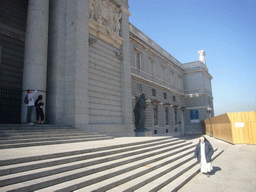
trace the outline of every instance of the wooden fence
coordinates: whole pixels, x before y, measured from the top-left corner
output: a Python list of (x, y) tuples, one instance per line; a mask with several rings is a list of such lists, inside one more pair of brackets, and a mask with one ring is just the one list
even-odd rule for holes
[(256, 144), (256, 111), (252, 111), (254, 112), (246, 112), (228, 113), (214, 117), (204, 120), (205, 128), (207, 136), (208, 135), (210, 135), (212, 128), (213, 135), (214, 137), (233, 144)]

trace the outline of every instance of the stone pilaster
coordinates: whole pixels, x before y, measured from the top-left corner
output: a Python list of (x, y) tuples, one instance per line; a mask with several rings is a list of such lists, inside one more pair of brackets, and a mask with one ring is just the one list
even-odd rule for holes
[(123, 56), (121, 72), (122, 80), (122, 111), (123, 117), (122, 121), (125, 126), (125, 132), (132, 132), (134, 131), (134, 127), (132, 119), (133, 112), (132, 111), (132, 101), (131, 80), (131, 71), (130, 50), (130, 46), (129, 25), (129, 20), (130, 12), (124, 7), (122, 7), (122, 11), (121, 28), (120, 35), (123, 39), (122, 52), (122, 56)]
[[(38, 94), (34, 98), (38, 95), (43, 95), (45, 101), (46, 99), (46, 87), (47, 65), (47, 58), (48, 36), (48, 31), (49, 9), (49, 0), (29, 0), (28, 6), (27, 21), (26, 33), (25, 46), (24, 67), (23, 72), (23, 91), (22, 98), (24, 98), (26, 94), (26, 90), (32, 88), (38, 88)], [(22, 99), (22, 113), (21, 122), (26, 122), (26, 118), (27, 108)]]
[(89, 14), (90, 0), (83, 1), (85, 0), (67, 0), (66, 3), (66, 56), (65, 79), (65, 102), (64, 123), (80, 128), (85, 128), (89, 121), (89, 109), (88, 86), (88, 77), (89, 79), (88, 70), (89, 58), (88, 54), (89, 24)]
[(184, 110), (182, 110), (181, 113), (181, 120), (182, 132), (183, 136), (185, 134), (185, 130), (184, 117)]

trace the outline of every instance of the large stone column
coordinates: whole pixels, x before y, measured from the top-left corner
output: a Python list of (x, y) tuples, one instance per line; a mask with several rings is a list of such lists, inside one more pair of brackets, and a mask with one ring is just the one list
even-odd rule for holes
[(66, 54), (66, 0), (51, 0), (49, 4), (49, 34), (50, 34), (48, 42), (48, 54), (47, 77), (47, 104), (46, 106), (47, 122), (53, 124), (62, 124), (64, 121), (65, 91), (65, 76)]
[[(35, 99), (38, 95), (42, 94), (46, 102), (46, 82), (47, 60), (48, 34), (49, 7), (49, 0), (29, 0), (27, 18), (25, 45), (24, 67), (23, 72), (23, 87), (22, 98), (24, 98), (26, 94), (26, 90), (29, 89), (38, 88), (38, 94), (34, 97)], [(22, 111), (21, 122), (26, 122), (26, 114), (27, 112), (26, 105), (22, 100)]]

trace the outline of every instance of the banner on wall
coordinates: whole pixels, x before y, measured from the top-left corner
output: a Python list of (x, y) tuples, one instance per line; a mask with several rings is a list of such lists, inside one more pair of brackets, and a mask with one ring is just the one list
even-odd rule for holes
[(200, 122), (199, 119), (199, 115), (198, 110), (190, 110), (190, 122), (193, 123), (199, 123)]

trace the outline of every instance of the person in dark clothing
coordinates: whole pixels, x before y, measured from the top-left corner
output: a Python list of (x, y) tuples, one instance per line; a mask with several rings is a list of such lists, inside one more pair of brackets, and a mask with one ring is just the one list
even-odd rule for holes
[[(43, 96), (41, 95), (39, 95), (38, 98), (35, 103), (36, 111), (37, 115), (37, 119), (36, 119), (39, 125), (40, 123), (43, 124), (44, 123), (44, 119), (43, 104), (44, 106), (43, 100)], [(41, 122), (39, 120), (39, 118), (41, 118)]]
[(209, 141), (204, 137), (200, 137), (199, 143), (197, 145), (194, 153), (194, 157), (197, 158), (198, 163), (200, 163), (201, 168), (201, 172), (205, 174), (207, 174), (208, 178), (210, 176), (209, 173), (213, 170), (211, 162), (211, 158), (214, 152), (213, 148)]

